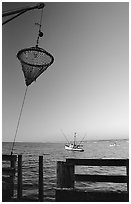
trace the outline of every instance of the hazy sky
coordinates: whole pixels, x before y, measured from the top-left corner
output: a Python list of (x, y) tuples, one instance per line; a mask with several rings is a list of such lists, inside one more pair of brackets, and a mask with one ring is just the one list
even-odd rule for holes
[[(77, 132), (79, 141), (86, 133), (86, 139), (128, 138), (129, 86), (128, 88), (129, 78), (129, 50), (129, 22), (128, 3), (118, 2), (86, 2), (82, 3), (76, 2), (62, 2), (48, 2), (44, 8), (42, 25), (42, 29), (44, 36), (40, 41), (39, 46), (51, 53), (55, 59), (54, 63), (33, 83), (29, 86), (17, 135), (16, 141), (43, 142), (65, 141), (64, 135), (63, 137), (61, 130), (67, 135), (68, 139), (72, 138), (74, 132)], [(38, 26), (34, 24), (40, 21), (40, 10), (34, 10), (26, 13), (3, 26), (2, 31), (2, 112), (2, 127), (3, 141), (13, 141), (24, 95), (26, 87), (21, 65), (16, 56), (17, 52), (21, 49), (29, 47), (35, 46), (38, 32)], [(5, 11), (37, 4), (35, 2), (31, 3), (26, 2), (22, 3), (3, 3), (3, 11)]]

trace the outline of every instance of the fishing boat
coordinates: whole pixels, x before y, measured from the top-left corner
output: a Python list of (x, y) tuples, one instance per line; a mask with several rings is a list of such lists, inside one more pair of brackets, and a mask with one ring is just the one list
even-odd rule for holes
[(83, 152), (84, 150), (82, 147), (82, 145), (76, 143), (76, 133), (74, 133), (74, 141), (75, 142), (71, 143), (65, 145), (65, 149), (71, 151), (76, 151)]

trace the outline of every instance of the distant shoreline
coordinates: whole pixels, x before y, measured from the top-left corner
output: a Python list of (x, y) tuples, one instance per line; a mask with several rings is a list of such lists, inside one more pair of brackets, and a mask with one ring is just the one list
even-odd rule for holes
[[(125, 140), (129, 141), (129, 138), (119, 139), (114, 139), (116, 138), (112, 139), (106, 139), (92, 140), (87, 140), (83, 141), (83, 143), (86, 142), (97, 142), (110, 141), (120, 141)], [(27, 141), (29, 142), (15, 142), (18, 143), (34, 143), (38, 144), (41, 143), (45, 144), (49, 144), (52, 143), (50, 144), (59, 143), (66, 143), (66, 141), (61, 141), (51, 142), (47, 141), (49, 142), (33, 142)], [(2, 143), (12, 143), (12, 141), (6, 142), (8, 141), (2, 141)]]

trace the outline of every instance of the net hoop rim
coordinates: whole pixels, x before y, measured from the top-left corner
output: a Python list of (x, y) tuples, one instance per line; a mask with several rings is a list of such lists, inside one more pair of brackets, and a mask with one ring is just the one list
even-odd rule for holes
[[(17, 57), (20, 61), (22, 63), (26, 64), (30, 66), (38, 67), (49, 66), (54, 62), (54, 57), (48, 52), (42, 48), (38, 47), (31, 47), (29, 48), (20, 49), (22, 50), (18, 51), (17, 56)], [(47, 64), (43, 65), (45, 64), (41, 65), (34, 65), (27, 62), (26, 62), (20, 58), (20, 54), (25, 51), (33, 51), (31, 50), (35, 51), (39, 51), (46, 54), (47, 55), (51, 58), (51, 62)]]

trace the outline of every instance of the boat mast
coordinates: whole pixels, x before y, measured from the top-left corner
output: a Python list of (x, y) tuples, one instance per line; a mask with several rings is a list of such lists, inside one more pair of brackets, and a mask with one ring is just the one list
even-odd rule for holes
[(76, 131), (74, 134), (74, 147), (76, 144)]

